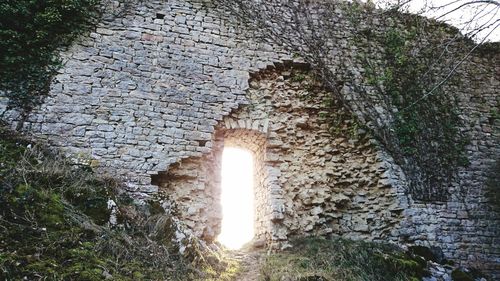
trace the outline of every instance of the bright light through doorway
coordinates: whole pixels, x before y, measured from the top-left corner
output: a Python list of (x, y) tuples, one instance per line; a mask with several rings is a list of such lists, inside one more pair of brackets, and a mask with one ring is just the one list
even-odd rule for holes
[(222, 165), (221, 199), (223, 215), (221, 230), (218, 240), (224, 245), (231, 249), (239, 249), (253, 238), (254, 234), (254, 215), (253, 166), (253, 158), (251, 152), (236, 148), (228, 147), (223, 150)]

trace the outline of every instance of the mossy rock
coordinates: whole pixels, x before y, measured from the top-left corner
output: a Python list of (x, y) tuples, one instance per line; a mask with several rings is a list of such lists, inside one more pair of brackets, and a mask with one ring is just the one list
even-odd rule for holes
[(103, 225), (108, 222), (111, 214), (111, 210), (107, 206), (107, 198), (101, 198), (96, 197), (87, 199), (84, 204), (80, 205), (80, 207), (85, 214), (92, 218), (95, 223), (99, 225)]
[(426, 260), (428, 260), (436, 262), (441, 264), (445, 261), (443, 252), (442, 252), (441, 248), (437, 247), (414, 246), (413, 246), (411, 246), (408, 251), (412, 254), (422, 257)]
[(488, 277), (479, 270), (480, 269), (474, 268), (469, 268), (469, 275), (470, 275), (475, 279), (481, 278), (485, 278)]
[(410, 255), (412, 260), (414, 260), (416, 262), (423, 268), (427, 267), (427, 261), (423, 257), (416, 255)]
[(402, 253), (397, 254), (387, 254), (383, 255), (379, 254), (376, 254), (386, 265), (394, 269), (395, 272), (399, 271), (403, 271), (407, 272), (421, 276), (426, 265), (423, 266), (417, 261), (410, 256), (406, 255)]
[(58, 228), (64, 223), (64, 205), (61, 196), (58, 194), (51, 193), (50, 191), (38, 189), (29, 184), (20, 184), (13, 189), (10, 193), (4, 194), (3, 201), (19, 214), (29, 213), (33, 214), (38, 224), (44, 227), (48, 227), (53, 229)]
[(107, 223), (111, 214), (111, 210), (108, 209), (107, 201), (111, 198), (107, 189), (103, 187), (96, 188), (94, 187), (100, 183), (88, 182), (90, 188), (86, 190), (70, 190), (66, 191), (64, 195), (67, 200), (74, 206), (80, 210), (92, 219), (94, 223), (99, 225), (103, 225)]
[(452, 271), (451, 276), (453, 280), (454, 281), (474, 281), (474, 279), (472, 276), (465, 272), (459, 269), (456, 269)]

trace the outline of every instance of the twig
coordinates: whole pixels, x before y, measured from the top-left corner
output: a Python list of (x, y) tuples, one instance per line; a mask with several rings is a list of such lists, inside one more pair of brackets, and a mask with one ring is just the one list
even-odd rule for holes
[(429, 91), (420, 98), (415, 101), (408, 106), (402, 109), (401, 111), (404, 111), (412, 107), (418, 103), (434, 93), (435, 91), (452, 77), (458, 67), (464, 63), (475, 50), (483, 44), (488, 37), (499, 25), (498, 25), (488, 33), (479, 44), (477, 44), (456, 64), (443, 80), (442, 80)]

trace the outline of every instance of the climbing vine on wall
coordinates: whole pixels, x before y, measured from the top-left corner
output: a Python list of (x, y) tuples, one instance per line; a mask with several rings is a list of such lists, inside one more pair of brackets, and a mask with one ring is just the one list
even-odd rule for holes
[[(440, 73), (441, 69), (432, 69), (433, 61), (439, 61), (439, 50), (428, 46), (423, 48), (418, 44), (428, 36), (421, 29), (416, 27), (418, 23), (412, 22), (403, 28), (393, 27), (384, 34), (374, 36), (385, 49), (383, 63), (376, 65), (365, 58), (366, 78), (369, 84), (379, 91), (379, 95), (388, 95), (389, 103), (393, 111), (394, 121), (393, 125), (396, 139), (399, 157), (405, 159), (402, 164), (409, 179), (410, 191), (414, 198), (422, 200), (446, 200), (448, 193), (448, 187), (458, 166), (468, 164), (464, 149), (469, 139), (458, 129), (463, 125), (459, 115), (456, 98), (441, 87), (435, 87), (441, 77)], [(449, 81), (457, 86), (459, 81), (453, 79)], [(417, 17), (412, 21), (419, 21)]]
[(83, 32), (88, 24), (97, 14), (99, 0), (7, 0), (0, 3), (0, 93), (9, 99), (9, 108), (20, 109), (24, 116), (39, 103), (44, 95), (48, 92), (51, 80), (61, 65), (57, 52), (58, 48), (68, 45), (74, 38)]
[[(334, 1), (278, 1), (274, 0), (252, 1), (239, 1), (217, 0), (218, 5), (259, 33), (264, 32), (267, 40), (284, 47), (305, 60), (336, 99), (363, 124), (370, 128), (373, 135), (391, 154), (404, 171), (409, 184), (409, 191), (415, 199), (431, 201), (442, 201), (447, 199), (449, 187), (458, 166), (465, 164), (464, 149), (467, 139), (460, 130), (461, 122), (455, 98), (448, 89), (458, 89), (457, 83), (451, 79), (454, 62), (463, 52), (463, 40), (450, 39), (457, 31), (422, 18), (375, 10), (371, 7), (356, 3), (345, 3)], [(361, 57), (354, 54), (366, 54)]]
[[(365, 133), (367, 132), (366, 127), (360, 124), (359, 120), (348, 111), (345, 108), (340, 100), (328, 96), (322, 99), (321, 109), (318, 113), (321, 121), (329, 125), (329, 132), (332, 137), (344, 137), (348, 136), (353, 140), (359, 140), (366, 136)], [(308, 93), (313, 93), (313, 95), (303, 96), (302, 99), (309, 100), (313, 100), (325, 90), (323, 83), (309, 70), (294, 69), (293, 67), (289, 70), (290, 76), (288, 78), (292, 82), (300, 84), (299, 88), (308, 89)]]

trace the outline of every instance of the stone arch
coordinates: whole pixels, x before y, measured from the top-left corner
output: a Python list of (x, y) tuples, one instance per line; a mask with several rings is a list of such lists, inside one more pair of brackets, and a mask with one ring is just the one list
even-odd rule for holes
[(220, 200), (221, 170), (222, 153), (225, 146), (245, 149), (251, 152), (254, 158), (254, 165), (255, 219), (254, 223), (255, 231), (255, 241), (261, 244), (272, 244), (280, 239), (274, 235), (276, 223), (284, 218), (283, 196), (278, 183), (279, 170), (273, 167), (272, 160), (267, 154), (269, 126), (269, 120), (265, 118), (248, 118), (244, 115), (236, 117), (226, 116), (216, 129), (212, 142), (212, 152), (201, 157), (190, 157), (172, 165), (169, 170), (152, 176), (152, 184), (159, 185), (159, 193), (167, 197), (172, 204), (172, 208), (194, 235), (208, 241), (213, 241), (220, 233), (222, 217), (222, 212)]
[(216, 141), (223, 144), (216, 147), (236, 147), (246, 149), (252, 152), (254, 159), (254, 183), (255, 217), (254, 228), (255, 226), (255, 240), (259, 243), (271, 244), (279, 239), (274, 235), (277, 222), (284, 218), (283, 195), (278, 181), (279, 171), (272, 164), (272, 160), (267, 153), (268, 143), (267, 139), (269, 132), (269, 119), (265, 118), (244, 118), (226, 117), (221, 127), (217, 130), (216, 137)]
[(390, 235), (393, 226), (400, 222), (402, 210), (399, 200), (399, 191), (392, 187), (385, 172), (384, 161), (365, 130), (356, 129), (355, 120), (334, 100), (325, 103), (332, 95), (305, 70), (285, 67), (277, 68), (253, 74), (247, 91), (245, 104), (229, 113), (217, 124), (209, 142), (205, 144), (211, 151), (198, 158), (187, 158), (171, 166), (169, 170), (154, 177), (154, 182), (160, 186), (160, 192), (166, 194), (178, 205), (179, 217), (194, 231), (194, 235), (209, 241), (218, 236), (221, 227), (220, 184), (221, 157), (224, 145), (235, 145), (253, 151), (257, 161), (256, 190), (257, 194), (256, 238), (272, 248), (286, 248), (290, 237), (314, 235), (336, 235), (359, 239), (381, 240)]

